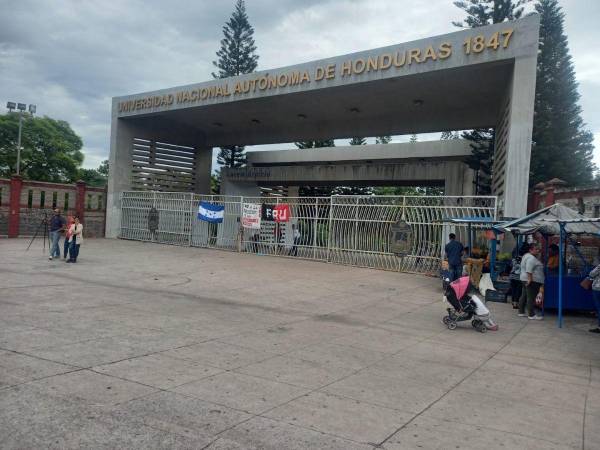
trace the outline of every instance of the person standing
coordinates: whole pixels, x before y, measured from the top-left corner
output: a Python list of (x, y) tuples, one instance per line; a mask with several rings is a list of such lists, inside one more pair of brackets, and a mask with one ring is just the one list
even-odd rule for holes
[(595, 333), (600, 333), (600, 265), (598, 265), (589, 273), (589, 278), (592, 279), (592, 289), (593, 299), (596, 311), (597, 316), (598, 326), (589, 330), (590, 332)]
[(522, 258), (519, 254), (512, 258), (511, 269), (509, 276), (510, 283), (511, 287), (511, 293), (512, 305), (513, 309), (517, 309), (519, 304), (519, 300), (521, 296), (522, 292), (523, 285), (520, 279), (521, 269), (521, 262)]
[(73, 223), (74, 223), (73, 216), (71, 215), (67, 215), (65, 231), (64, 244), (64, 259), (67, 260), (68, 258), (70, 243), (69, 241), (70, 237), (70, 228)]
[(298, 246), (300, 242), (301, 238), (301, 234), (296, 224), (292, 224), (293, 244), (290, 254), (292, 256), (297, 256), (298, 252)]
[(70, 258), (65, 262), (70, 263), (76, 263), (79, 254), (79, 250), (81, 245), (83, 241), (83, 226), (80, 222), (78, 216), (74, 216), (74, 222), (69, 229), (70, 236), (69, 240), (70, 244), (69, 255), (70, 253)]
[(61, 232), (64, 231), (65, 225), (65, 219), (61, 216), (59, 208), (56, 208), (53, 215), (50, 220), (50, 237), (51, 247), (50, 251), (49, 260), (51, 260), (55, 257), (60, 258), (60, 249), (59, 245)]
[(525, 317), (525, 307), (527, 310), (527, 317), (531, 320), (543, 320), (543, 316), (537, 314), (535, 302), (538, 292), (543, 294), (544, 284), (544, 266), (538, 258), (540, 253), (538, 245), (530, 244), (528, 252), (523, 257), (521, 263), (521, 274), (520, 278), (524, 285), (524, 291), (519, 300), (519, 311), (518, 316)]
[(462, 276), (462, 261), (463, 245), (456, 240), (456, 235), (453, 233), (449, 233), (449, 241), (445, 247), (445, 252), (448, 263), (450, 274), (451, 272), (451, 281), (454, 281)]

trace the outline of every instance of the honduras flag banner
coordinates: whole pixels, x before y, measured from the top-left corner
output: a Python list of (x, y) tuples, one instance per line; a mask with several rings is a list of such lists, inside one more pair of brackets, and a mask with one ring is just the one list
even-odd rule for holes
[(199, 205), (197, 218), (201, 220), (213, 223), (222, 223), (224, 216), (224, 205), (213, 204), (205, 201), (201, 201)]

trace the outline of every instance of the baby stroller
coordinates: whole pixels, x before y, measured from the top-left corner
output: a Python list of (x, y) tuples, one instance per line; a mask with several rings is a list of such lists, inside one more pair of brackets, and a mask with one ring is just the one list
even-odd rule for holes
[(471, 320), (471, 326), (483, 334), (489, 329), (496, 331), (498, 327), (491, 318), (489, 309), (485, 305), (475, 294), (469, 292), (473, 290), (468, 276), (464, 276), (452, 282), (449, 279), (445, 279), (444, 300), (448, 302), (452, 307), (447, 309), (448, 315), (443, 317), (442, 322), (451, 330), (456, 329), (458, 322)]

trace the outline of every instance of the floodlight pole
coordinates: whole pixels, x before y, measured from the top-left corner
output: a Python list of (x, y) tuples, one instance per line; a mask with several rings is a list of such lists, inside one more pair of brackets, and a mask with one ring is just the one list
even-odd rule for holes
[(20, 168), (21, 150), (21, 146), (22, 124), (22, 119), (23, 111), (19, 109), (19, 124), (18, 133), (17, 154), (16, 174), (20, 176)]

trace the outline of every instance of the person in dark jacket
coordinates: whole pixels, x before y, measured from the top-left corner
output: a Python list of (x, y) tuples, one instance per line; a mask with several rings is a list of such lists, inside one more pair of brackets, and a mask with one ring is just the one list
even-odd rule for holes
[(451, 274), (451, 281), (454, 281), (462, 276), (462, 272), (463, 266), (462, 261), (463, 245), (456, 240), (456, 235), (453, 233), (449, 233), (449, 242), (446, 244), (445, 249), (446, 258), (448, 262), (449, 270)]

